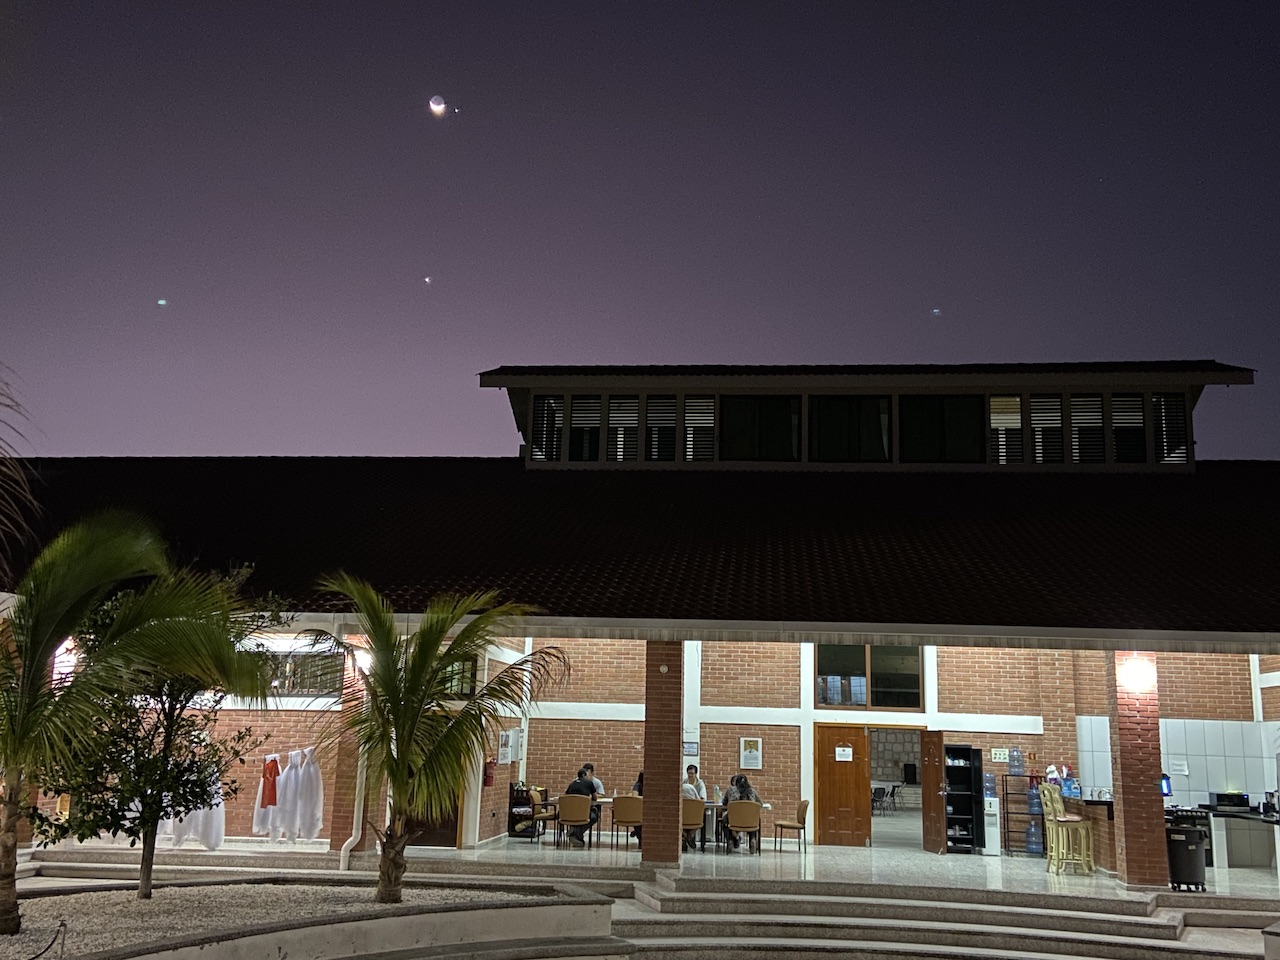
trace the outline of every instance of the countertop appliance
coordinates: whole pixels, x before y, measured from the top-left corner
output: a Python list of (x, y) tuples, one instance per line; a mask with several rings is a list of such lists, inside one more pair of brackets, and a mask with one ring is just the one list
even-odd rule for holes
[(1226, 792), (1224, 793), (1211, 793), (1209, 809), (1214, 811), (1233, 812), (1247, 812), (1250, 808), (1248, 793)]

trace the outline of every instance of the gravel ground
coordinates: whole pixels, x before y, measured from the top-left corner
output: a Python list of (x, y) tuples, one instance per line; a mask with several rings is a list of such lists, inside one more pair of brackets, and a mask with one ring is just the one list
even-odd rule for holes
[[(134, 891), (88, 892), (21, 900), (22, 932), (15, 937), (0, 937), (0, 960), (28, 960), (48, 945), (62, 919), (67, 921), (65, 953), (60, 942), (45, 953), (41, 960), (67, 960), (107, 949), (259, 924), (311, 918), (326, 918), (375, 910), (372, 885), (356, 887), (282, 884), (221, 884), (209, 886), (156, 888), (150, 901), (139, 901)], [(536, 895), (457, 888), (404, 888), (404, 905), (428, 905), (478, 901), (545, 899)]]

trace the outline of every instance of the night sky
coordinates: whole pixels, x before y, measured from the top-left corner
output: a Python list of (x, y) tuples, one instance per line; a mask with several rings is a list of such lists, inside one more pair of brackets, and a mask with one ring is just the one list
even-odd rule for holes
[[(476, 373), (506, 363), (882, 363), (1211, 358), (1258, 369), (1255, 387), (1209, 387), (1197, 411), (1198, 457), (1280, 458), (1280, 334), (1276, 330), (1280, 158), (1279, 3), (598, 3), (97, 3), (0, 1), (0, 354), (29, 414), (27, 452), (39, 455), (514, 455), (518, 441), (504, 394), (478, 388)], [(427, 110), (433, 94), (449, 105), (440, 119)]]

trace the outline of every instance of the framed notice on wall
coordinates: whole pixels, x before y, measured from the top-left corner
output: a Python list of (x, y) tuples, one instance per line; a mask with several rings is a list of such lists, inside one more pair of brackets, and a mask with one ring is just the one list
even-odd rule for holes
[(760, 738), (740, 738), (740, 769), (748, 769), (757, 770), (762, 769), (762, 742)]
[(847, 744), (837, 744), (835, 747), (835, 756), (834, 758), (836, 762), (851, 762), (854, 760), (853, 747)]
[(497, 761), (498, 764), (507, 764), (512, 762), (511, 739), (511, 731), (502, 731), (499, 735), (499, 747)]

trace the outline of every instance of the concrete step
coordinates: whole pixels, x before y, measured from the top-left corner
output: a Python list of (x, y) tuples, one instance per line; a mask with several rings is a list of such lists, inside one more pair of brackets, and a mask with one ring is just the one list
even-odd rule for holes
[[(926, 902), (943, 902), (1042, 909), (1049, 906), (1056, 909), (1135, 917), (1149, 917), (1157, 907), (1157, 893), (1132, 893), (1109, 896), (1014, 891), (982, 888), (969, 888), (876, 883), (790, 880), (781, 885), (770, 881), (727, 878), (681, 876), (674, 880), (675, 892), (682, 894), (705, 893), (734, 894), (774, 894), (783, 888), (790, 897), (827, 897), (872, 899), (885, 898)], [(1221, 898), (1207, 898), (1216, 901), (1218, 906), (1224, 905)], [(1208, 907), (1210, 903), (1193, 904)]]
[(635, 952), (635, 945), (616, 937), (592, 937), (570, 938), (553, 938), (438, 945), (407, 950), (361, 955), (361, 960), (551, 960), (587, 958), (594, 960), (622, 960)]
[(1229, 949), (1207, 951), (1171, 939), (1066, 931), (1052, 932), (991, 924), (856, 918), (805, 918), (770, 916), (737, 917), (682, 915), (671, 917), (614, 919), (613, 934), (634, 941), (644, 951), (654, 942), (715, 944), (722, 951), (753, 955), (756, 943), (813, 944), (828, 941), (846, 945), (891, 944), (964, 949), (988, 957), (991, 951), (1009, 951), (1014, 955), (1036, 954), (1062, 957), (1085, 957), (1109, 960), (1151, 960), (1156, 957), (1175, 956), (1187, 960), (1258, 960), (1257, 953), (1242, 953)]
[[(675, 937), (637, 941), (634, 960), (722, 960), (726, 956), (748, 956), (753, 960), (907, 960), (1016, 960), (1063, 960), (1063, 952), (1048, 953), (1034, 950), (984, 947), (976, 954), (973, 946), (906, 942), (810, 940), (767, 938), (744, 938), (728, 942)], [(1262, 952), (1252, 953), (1195, 949), (1183, 950), (1182, 945), (1154, 942), (1145, 948), (1133, 944), (1130, 960), (1260, 960)], [(1068, 955), (1081, 960), (1102, 960), (1111, 954), (1095, 954), (1082, 950)]]
[(859, 918), (902, 921), (923, 920), (957, 924), (984, 924), (1040, 930), (1123, 935), (1176, 941), (1182, 932), (1181, 914), (1171, 910), (1156, 916), (1132, 916), (1063, 909), (1052, 899), (1044, 899), (1038, 907), (896, 899), (888, 897), (844, 897), (749, 894), (671, 893), (640, 883), (635, 888), (636, 901), (665, 915), (756, 915), (823, 918)]

